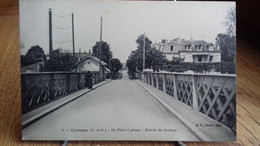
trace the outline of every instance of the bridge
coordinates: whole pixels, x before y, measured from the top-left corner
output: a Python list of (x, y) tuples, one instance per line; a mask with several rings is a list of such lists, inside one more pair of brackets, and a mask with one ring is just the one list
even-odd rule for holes
[(93, 89), (88, 89), (84, 87), (84, 73), (30, 73), (22, 74), (22, 84), (23, 117), (22, 115), (23, 129), (22, 131), (24, 140), (98, 140), (138, 140), (197, 141), (201, 140), (206, 141), (231, 141), (235, 140), (235, 130), (236, 124), (235, 111), (235, 76), (231, 75), (210, 75), (188, 74), (160, 72), (152, 72), (146, 71), (142, 76), (141, 80), (131, 80), (128, 78), (127, 71), (123, 71), (122, 79), (113, 80), (107, 79), (100, 82), (98, 72), (92, 72), (94, 77), (93, 84)]

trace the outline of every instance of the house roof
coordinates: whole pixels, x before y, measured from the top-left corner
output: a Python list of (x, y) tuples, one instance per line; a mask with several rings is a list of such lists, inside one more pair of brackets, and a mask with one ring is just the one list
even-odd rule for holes
[(36, 62), (36, 63), (25, 66), (21, 67), (21, 70), (35, 70), (37, 66), (35, 65), (40, 64), (45, 64), (43, 63), (47, 60), (43, 60), (43, 61)]
[[(91, 59), (96, 62), (99, 63), (100, 59), (94, 56), (88, 56), (82, 59), (82, 60), (75, 64), (77, 65), (83, 62), (88, 59)], [(104, 66), (108, 64), (106, 63), (102, 61), (101, 60), (101, 65), (103, 65)]]
[[(165, 42), (167, 43), (158, 43), (155, 45), (154, 46), (158, 45), (159, 46), (163, 47), (163, 48), (159, 50), (161, 50), (166, 53), (172, 52), (174, 53), (178, 53), (180, 51), (185, 51), (187, 50), (186, 46), (189, 45), (190, 45), (190, 51), (202, 51), (200, 50), (198, 50), (197, 46), (201, 45), (202, 50), (203, 51), (209, 51), (209, 47), (213, 46), (213, 49), (216, 51), (217, 49), (218, 48), (214, 47), (214, 44), (210, 43), (205, 42), (207, 41), (201, 40), (186, 40), (178, 38), (177, 38), (172, 40)], [(161, 47), (156, 47), (159, 48)]]

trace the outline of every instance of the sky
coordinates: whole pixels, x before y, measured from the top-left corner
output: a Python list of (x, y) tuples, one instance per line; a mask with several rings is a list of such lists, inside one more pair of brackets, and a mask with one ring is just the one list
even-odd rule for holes
[[(31, 46), (38, 45), (44, 49), (45, 54), (49, 54), (49, 8), (52, 8), (53, 44), (53, 49), (61, 48), (72, 53), (72, 28), (71, 30), (72, 23), (71, 14), (74, 14), (75, 52), (79, 52), (79, 48), (82, 52), (92, 50), (92, 48), (100, 39), (100, 18), (102, 17), (103, 21), (102, 30), (102, 40), (107, 42), (110, 46), (114, 58), (119, 58), (122, 63), (126, 61), (132, 50), (137, 49), (136, 38), (143, 33), (153, 42), (159, 42), (163, 39), (171, 40), (176, 38), (189, 39), (192, 37), (193, 40), (204, 40), (210, 43), (215, 43), (215, 39), (218, 33), (225, 33), (225, 27), (223, 23), (229, 9), (235, 6), (235, 3), (231, 2), (183, 2), (165, 1), (161, 2), (157, 1), (104, 1), (64, 0), (20, 0), (20, 32), (21, 54), (25, 54)], [(57, 29), (57, 27), (69, 27), (66, 29)], [(66, 43), (59, 43), (67, 41)]]

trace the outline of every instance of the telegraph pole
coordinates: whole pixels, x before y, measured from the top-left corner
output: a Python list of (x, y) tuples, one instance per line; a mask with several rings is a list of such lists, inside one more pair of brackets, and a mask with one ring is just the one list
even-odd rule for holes
[(102, 44), (101, 46), (102, 40), (102, 18), (101, 16), (101, 20), (100, 31), (100, 37), (99, 50), (99, 63), (100, 67), (99, 70), (100, 78), (100, 82), (102, 79), (101, 80), (102, 71), (101, 60), (101, 56)]
[(75, 48), (74, 35), (74, 14), (72, 12), (72, 37), (73, 51), (73, 57), (75, 57)]
[(144, 34), (143, 47), (143, 72), (145, 68), (145, 32)]
[(52, 57), (53, 49), (52, 36), (52, 10), (53, 9), (49, 8), (49, 56), (51, 61)]

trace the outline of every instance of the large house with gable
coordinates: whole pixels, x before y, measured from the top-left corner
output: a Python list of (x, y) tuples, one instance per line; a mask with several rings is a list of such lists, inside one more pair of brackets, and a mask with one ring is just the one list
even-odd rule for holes
[(170, 60), (174, 57), (179, 57), (184, 59), (183, 63), (184, 62), (194, 62), (198, 63), (215, 62), (221, 62), (221, 52), (219, 48), (213, 44), (211, 43), (207, 43), (206, 41), (202, 40), (186, 40), (178, 38), (171, 40), (162, 40), (161, 42), (152, 44), (155, 48), (163, 52), (168, 60)]

